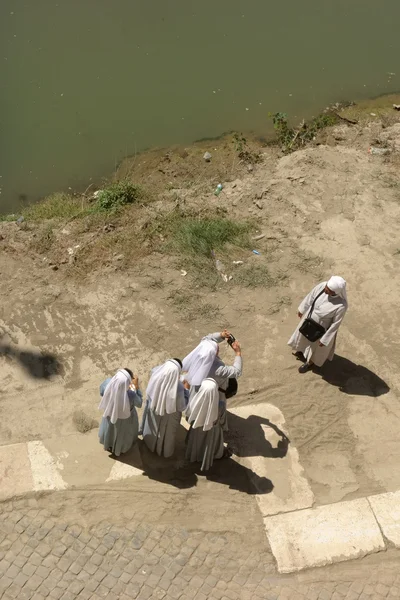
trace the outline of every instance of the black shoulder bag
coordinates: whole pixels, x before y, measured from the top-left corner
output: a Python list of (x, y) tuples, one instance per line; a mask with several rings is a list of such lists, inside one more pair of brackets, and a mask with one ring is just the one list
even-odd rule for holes
[(316, 297), (313, 302), (307, 317), (303, 322), (299, 329), (300, 333), (307, 339), (311, 342), (315, 342), (319, 340), (325, 333), (325, 328), (311, 318), (312, 313), (314, 309), (315, 304), (318, 298), (323, 294), (325, 290), (322, 290)]
[(232, 377), (233, 378), (229, 378), (228, 385), (227, 389), (225, 390), (221, 388), (218, 388), (219, 391), (225, 394), (226, 399), (229, 399), (233, 397), (237, 394), (238, 388), (238, 383), (236, 378)]

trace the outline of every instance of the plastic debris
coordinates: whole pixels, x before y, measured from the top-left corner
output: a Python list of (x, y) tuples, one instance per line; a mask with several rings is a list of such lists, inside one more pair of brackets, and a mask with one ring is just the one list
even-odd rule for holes
[(24, 216), (20, 216), (16, 221), (17, 224), (20, 224), (24, 222), (25, 220)]
[(216, 188), (214, 192), (214, 195), (217, 196), (220, 194), (223, 189), (223, 185), (220, 183), (219, 183)]
[(252, 254), (258, 255), (262, 254), (258, 251), (256, 250), (251, 251), (254, 253)]
[(256, 236), (252, 237), (253, 241), (257, 241), (265, 237), (266, 234), (264, 233), (265, 234), (260, 234)]
[(231, 264), (238, 265), (244, 264), (244, 261), (239, 260), (237, 261), (233, 261), (233, 263)]
[(396, 110), (400, 111), (400, 104), (393, 104), (393, 108)]
[(203, 154), (203, 158), (206, 162), (210, 162), (212, 157), (212, 156), (209, 152), (205, 152), (204, 156)]
[(212, 251), (212, 255), (214, 259), (215, 263), (215, 266), (220, 275), (223, 280), (223, 281), (228, 282), (229, 278), (227, 274), (225, 272), (225, 266), (220, 260), (216, 258), (215, 253), (216, 252)]
[(69, 248), (68, 247), (67, 251), (70, 256), (72, 256), (74, 255), (76, 250), (80, 248), (80, 244), (79, 244)]
[(181, 276), (185, 277), (187, 275), (187, 271), (186, 271), (182, 269), (181, 272)]
[(380, 156), (386, 155), (390, 153), (390, 149), (389, 148), (371, 147), (370, 147), (368, 151), (369, 154), (374, 155), (382, 155)]

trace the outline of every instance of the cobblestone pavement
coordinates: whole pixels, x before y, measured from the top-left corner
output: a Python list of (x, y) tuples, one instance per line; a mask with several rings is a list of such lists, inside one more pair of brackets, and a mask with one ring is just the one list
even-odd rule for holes
[(125, 523), (97, 522), (93, 513), (92, 522), (86, 525), (77, 524), (81, 519), (67, 522), (50, 495), (47, 499), (47, 507), (34, 498), (18, 500), (0, 505), (0, 597), (4, 599), (33, 600), (116, 599), (215, 600), (377, 600), (388, 598), (400, 598), (400, 555), (394, 550), (357, 561), (289, 576), (281, 576), (277, 573), (267, 541), (260, 545), (258, 538), (253, 542), (253, 533), (215, 532), (185, 528), (181, 526), (128, 518)]

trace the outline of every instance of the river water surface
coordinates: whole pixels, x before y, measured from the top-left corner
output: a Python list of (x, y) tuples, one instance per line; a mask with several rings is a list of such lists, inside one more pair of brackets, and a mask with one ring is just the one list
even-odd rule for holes
[(22, 199), (30, 201), (56, 190), (82, 186), (111, 172), (122, 157), (148, 147), (190, 142), (203, 137), (212, 137), (233, 129), (265, 133), (269, 127), (268, 112), (284, 111), (298, 120), (316, 113), (328, 103), (340, 100), (359, 100), (400, 89), (400, 0), (97, 0), (0, 0), (0, 211), (16, 209)]

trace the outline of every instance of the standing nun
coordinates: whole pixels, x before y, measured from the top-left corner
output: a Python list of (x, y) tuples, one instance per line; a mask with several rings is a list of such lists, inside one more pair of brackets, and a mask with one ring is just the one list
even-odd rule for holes
[(168, 458), (174, 454), (176, 437), (182, 414), (186, 407), (185, 393), (188, 396), (183, 383), (179, 380), (182, 364), (178, 359), (170, 359), (160, 366), (156, 367), (152, 370), (146, 393), (147, 399), (142, 424), (142, 431), (143, 439), (149, 449), (161, 456)]
[(217, 382), (219, 394), (219, 418), (224, 431), (228, 430), (226, 407), (226, 399), (225, 392), (228, 386), (230, 378), (237, 378), (241, 376), (243, 365), (240, 342), (235, 341), (231, 346), (236, 356), (232, 366), (225, 364), (219, 356), (219, 343), (225, 340), (228, 340), (231, 335), (229, 331), (225, 330), (220, 333), (218, 332), (209, 334), (203, 338), (199, 345), (188, 355), (183, 359), (183, 370), (187, 371), (186, 378), (191, 387), (190, 390), (190, 399), (198, 390), (203, 380), (208, 377), (213, 379)]
[[(128, 368), (117, 370), (117, 373), (111, 378), (106, 379), (100, 386), (100, 394), (102, 398), (99, 408), (104, 411), (99, 431), (99, 439), (105, 450), (109, 451), (116, 456), (128, 451), (137, 440), (139, 424), (136, 407), (142, 407), (142, 395), (139, 389), (139, 381)], [(133, 381), (136, 390), (130, 389)]]
[[(307, 373), (313, 366), (322, 367), (326, 360), (332, 360), (334, 356), (337, 332), (348, 308), (346, 289), (346, 282), (342, 277), (334, 276), (329, 281), (318, 284), (304, 299), (298, 309), (298, 317), (302, 320), (288, 342), (297, 356), (303, 355), (306, 361), (299, 369), (299, 373)], [(325, 332), (319, 340), (311, 343), (300, 331), (301, 326), (308, 315), (315, 300), (314, 308), (310, 317), (324, 328)]]
[(187, 419), (190, 424), (190, 429), (187, 438), (186, 459), (190, 462), (197, 462), (201, 463), (201, 471), (205, 471), (211, 468), (214, 460), (222, 458), (224, 454), (223, 432), (219, 417), (219, 399), (218, 384), (214, 379), (206, 378), (202, 383), (199, 389), (190, 399), (186, 413)]

